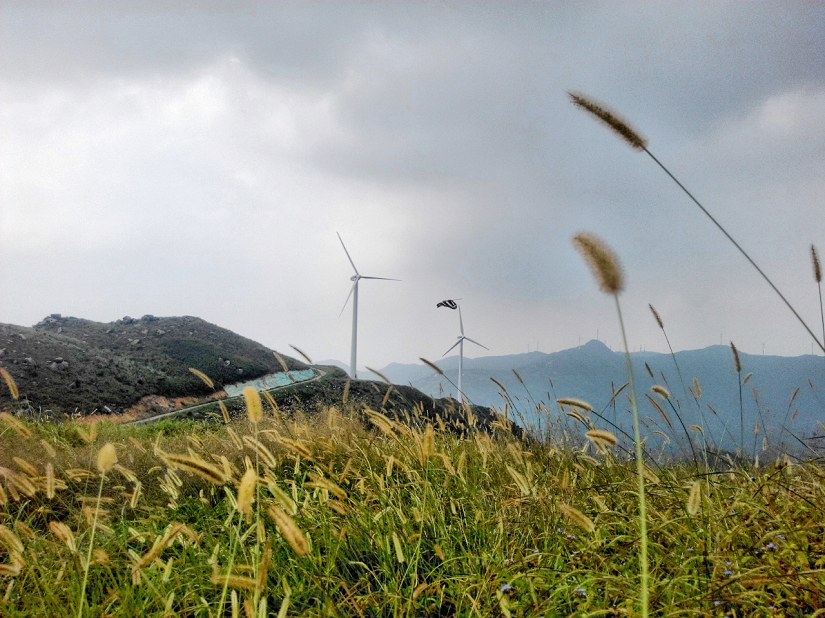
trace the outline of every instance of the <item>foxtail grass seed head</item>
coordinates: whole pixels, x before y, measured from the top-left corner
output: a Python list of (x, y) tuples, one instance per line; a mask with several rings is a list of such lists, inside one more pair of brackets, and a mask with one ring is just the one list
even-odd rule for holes
[(10, 553), (22, 554), (24, 550), (23, 545), (15, 533), (4, 525), (0, 524), (0, 544), (6, 547), (7, 551)]
[(0, 419), (15, 431), (19, 435), (26, 438), (31, 436), (31, 432), (23, 423), (8, 412), (2, 412), (0, 415)]
[(211, 379), (204, 373), (194, 368), (190, 368), (188, 370), (200, 379), (210, 388), (214, 390), (214, 385)]
[(701, 397), (702, 392), (701, 389), (701, 385), (697, 378), (695, 377), (693, 378), (694, 390), (695, 396), (697, 399)]
[(640, 135), (637, 131), (630, 126), (628, 122), (620, 117), (603, 104), (581, 93), (569, 92), (568, 93), (572, 103), (577, 106), (593, 115), (612, 130), (629, 144), (633, 148), (639, 150), (645, 150), (648, 141)]
[(117, 464), (117, 458), (115, 448), (113, 444), (107, 443), (99, 450), (97, 458), (97, 467), (100, 472), (104, 474), (110, 471), (116, 462)]
[(342, 403), (345, 404), (347, 403), (348, 399), (351, 382), (352, 381), (348, 380), (347, 381), (344, 388), (342, 399)]
[(435, 371), (438, 375), (442, 375), (443, 377), (444, 373), (443, 370), (436, 365), (432, 362), (420, 356), (420, 360), (429, 367)]
[(652, 305), (653, 304), (649, 304), (649, 307), (660, 329), (664, 330), (663, 322), (662, 321), (660, 316), (656, 310)]
[(64, 523), (53, 520), (49, 522), (49, 529), (61, 542), (65, 543), (71, 552), (77, 552), (75, 539), (73, 533), (69, 527)]
[[(216, 467), (199, 458), (186, 455), (163, 453), (161, 457), (168, 467), (184, 471), (200, 477), (215, 485), (223, 485), (231, 475), (231, 468), (228, 473)], [(241, 450), (243, 446), (241, 443)]]
[(655, 393), (660, 396), (664, 400), (669, 400), (670, 394), (667, 388), (661, 385), (656, 384), (651, 387), (651, 391)]
[(301, 556), (306, 555), (309, 551), (309, 545), (305, 535), (292, 518), (281, 509), (275, 506), (270, 506), (267, 512), (274, 522), (280, 533), (296, 553)]
[(577, 509), (571, 506), (560, 503), (559, 507), (566, 518), (571, 522), (587, 532), (593, 532), (595, 529), (595, 524), (585, 515)]
[(390, 384), (391, 384), (391, 382), (384, 374), (377, 370), (369, 367), (367, 365), (366, 369), (372, 373), (373, 373), (380, 377), (385, 383)]
[(248, 386), (243, 389), (243, 395), (245, 400), (249, 421), (255, 424), (259, 423), (263, 417), (263, 409), (260, 395), (256, 389), (252, 386)]
[(227, 408), (223, 401), (218, 401), (221, 412), (223, 420), (225, 424), (229, 424), (231, 421)]
[(46, 477), (46, 494), (48, 499), (53, 499), (55, 495), (55, 484), (54, 469), (52, 463), (47, 463), (45, 467)]
[(624, 284), (624, 277), (618, 259), (614, 253), (601, 239), (589, 233), (578, 233), (573, 240), (574, 246), (582, 255), (599, 283), (602, 290), (611, 294), (617, 294), (623, 290)]
[(17, 400), (19, 397), (19, 392), (16, 384), (13, 378), (9, 372), (4, 368), (0, 367), (0, 374), (3, 378), (8, 388), (13, 399)]
[(742, 369), (741, 363), (740, 356), (736, 347), (731, 340), (730, 345), (732, 352), (734, 361), (735, 369), (737, 373), (741, 373)]
[(288, 373), (289, 369), (286, 363), (282, 357), (276, 352), (273, 352), (275, 356), (282, 368), (284, 373)]
[(298, 347), (291, 344), (289, 344), (289, 348), (290, 347), (306, 360), (309, 365), (312, 365), (313, 363), (310, 357), (299, 348)]
[(257, 481), (257, 476), (254, 468), (248, 468), (241, 480), (238, 491), (238, 496), (237, 500), (239, 513), (248, 514), (252, 512), (252, 506), (255, 495), (255, 489)]
[(820, 283), (822, 279), (821, 269), (816, 250), (814, 245), (812, 243), (811, 248), (811, 255), (813, 268), (814, 272), (814, 276), (817, 283)]
[(57, 455), (56, 451), (48, 441), (44, 439), (41, 439), (40, 442), (44, 449), (50, 457), (55, 458)]
[(425, 428), (422, 441), (422, 446), (425, 457), (432, 456), (435, 452), (435, 434), (433, 425), (428, 423)]
[(688, 513), (692, 516), (696, 515), (701, 505), (701, 484), (699, 481), (695, 481), (692, 486), (690, 492), (687, 505)]
[(583, 400), (576, 398), (569, 397), (567, 398), (560, 398), (556, 400), (559, 405), (564, 405), (584, 410), (590, 413), (593, 409), (592, 406), (587, 402)]
[(607, 445), (614, 446), (618, 444), (618, 439), (613, 433), (607, 430), (594, 429), (589, 431), (585, 434), (587, 438), (594, 442), (601, 442)]

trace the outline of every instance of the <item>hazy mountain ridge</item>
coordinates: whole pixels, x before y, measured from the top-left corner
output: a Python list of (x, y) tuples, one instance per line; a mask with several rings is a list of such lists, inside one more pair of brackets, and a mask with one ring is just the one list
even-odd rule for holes
[[(652, 352), (631, 352), (640, 411), (651, 429), (667, 429), (665, 422), (644, 396), (648, 393), (663, 406), (675, 427), (678, 422), (669, 407), (649, 390), (655, 383), (666, 386), (686, 425), (698, 424), (716, 435), (740, 441), (739, 379), (753, 373), (741, 389), (745, 424), (745, 442), (752, 445), (756, 420), (775, 430), (798, 411), (791, 425), (795, 433), (811, 433), (817, 430), (817, 421), (825, 421), (825, 359), (817, 356), (782, 357), (740, 354), (742, 373), (737, 377), (730, 347), (720, 346), (677, 352), (675, 356), (684, 379), (683, 389), (672, 355)], [(616, 413), (611, 405), (612, 387), (617, 389), (628, 382), (624, 352), (612, 351), (601, 342), (593, 340), (579, 347), (552, 353), (533, 352), (522, 354), (464, 359), (464, 391), (475, 404), (503, 408), (504, 400), (493, 378), (502, 384), (517, 408), (531, 424), (539, 421), (533, 410), (537, 401), (542, 401), (557, 415), (558, 409), (554, 402), (558, 397), (577, 397), (588, 401), (598, 413), (603, 410), (606, 417), (624, 427), (629, 427), (629, 415), (621, 411), (629, 408), (627, 387), (616, 399)], [(441, 377), (426, 365), (393, 363), (380, 370), (394, 382), (412, 385), (426, 393), (437, 396), (455, 395), (457, 389), (447, 379), (457, 382), (458, 357), (451, 357), (435, 363), (446, 373)], [(693, 377), (698, 379), (702, 390), (698, 405), (687, 389), (693, 386)], [(790, 407), (789, 402), (798, 386), (799, 390)], [(525, 385), (520, 384), (513, 370), (517, 371)], [(654, 377), (649, 376), (645, 363), (650, 367)], [(766, 434), (763, 425), (760, 438)]]

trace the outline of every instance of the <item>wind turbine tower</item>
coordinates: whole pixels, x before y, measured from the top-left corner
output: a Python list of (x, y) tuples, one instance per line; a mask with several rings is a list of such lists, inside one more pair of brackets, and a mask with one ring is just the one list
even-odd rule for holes
[(458, 337), (458, 341), (445, 352), (442, 358), (456, 347), (459, 347), (458, 385), (459, 399), (463, 402), (466, 397), (464, 394), (462, 386), (463, 372), (463, 355), (464, 341), (467, 340), (487, 350), (490, 350), (486, 346), (464, 335), (463, 320), (460, 305), (454, 300), (446, 300), (438, 303), (437, 308), (442, 306), (452, 309), (458, 309), (460, 322), (460, 334)]
[(357, 379), (357, 367), (356, 363), (357, 351), (357, 323), (358, 301), (358, 293), (359, 281), (362, 279), (369, 279), (399, 281), (401, 280), (378, 277), (362, 276), (358, 271), (339, 234), (337, 234), (344, 250), (353, 268), (355, 273), (350, 279), (354, 283), (338, 317), (342, 314), (351, 296), (353, 300), (352, 329), (352, 336), (350, 362), (350, 375), (352, 379)]

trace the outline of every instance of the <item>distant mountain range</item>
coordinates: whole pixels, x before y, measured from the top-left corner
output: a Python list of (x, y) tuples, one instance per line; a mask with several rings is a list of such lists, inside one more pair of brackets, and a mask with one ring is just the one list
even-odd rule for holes
[[(76, 412), (123, 413), (137, 406), (167, 408), (204, 400), (226, 386), (283, 370), (274, 350), (195, 317), (156, 318), (150, 315), (101, 323), (54, 314), (30, 328), (0, 323), (0, 363), (15, 379), (23, 404), (32, 415), (58, 417)], [(651, 433), (659, 430), (672, 438), (670, 449), (686, 443), (680, 422), (703, 428), (709, 445), (730, 450), (741, 443), (740, 408), (748, 454), (767, 436), (768, 445), (795, 444), (825, 431), (825, 358), (817, 356), (779, 357), (740, 353), (742, 373), (736, 372), (730, 347), (714, 346), (703, 349), (666, 354), (650, 352), (631, 352), (640, 412), (650, 444), (657, 449), (663, 440)], [(569, 396), (587, 401), (594, 409), (589, 415), (596, 426), (631, 433), (631, 421), (625, 356), (595, 340), (584, 345), (555, 353), (530, 352), (525, 354), (464, 359), (464, 391), (474, 405), (497, 408), (519, 423), (540, 432), (551, 426), (581, 435), (583, 427), (561, 412), (555, 400)], [(390, 364), (379, 371), (395, 384), (412, 386), (422, 393), (407, 391), (393, 406), (401, 411), (405, 403), (457, 396), (457, 355), (436, 362), (444, 376), (423, 364)], [(338, 371), (334, 386), (326, 381), (309, 384), (296, 403), (339, 401), (348, 378)], [(379, 406), (385, 397), (384, 385), (364, 369), (350, 391), (352, 396), (361, 392), (379, 395), (379, 402), (364, 396), (366, 405)], [(215, 392), (189, 371), (190, 366), (204, 372), (215, 382)], [(8, 389), (0, 384), (0, 407), (13, 406)], [(308, 369), (306, 364), (284, 355), (289, 370)], [(671, 395), (667, 401), (650, 390), (653, 385), (663, 385)], [(348, 370), (345, 363), (328, 360), (319, 364)], [(431, 401), (427, 406), (448, 409), (453, 403)], [(825, 439), (806, 443), (825, 446)], [(695, 393), (694, 378), (701, 388)], [(758, 421), (760, 434), (753, 433)]]
[[(709, 444), (729, 449), (740, 442), (740, 380), (744, 382), (741, 390), (746, 452), (752, 451), (755, 440), (760, 448), (767, 432), (769, 443), (796, 442), (789, 432), (780, 430), (783, 425), (800, 437), (822, 432), (817, 422), (825, 423), (825, 358), (811, 355), (795, 357), (762, 356), (740, 353), (742, 372), (737, 375), (730, 347), (718, 345), (703, 349), (677, 352), (674, 356), (651, 352), (632, 352), (631, 356), (641, 417), (647, 425), (647, 431), (660, 430), (671, 436), (674, 432), (646, 396), (659, 403), (678, 434), (684, 435), (671, 403), (687, 426), (694, 424), (704, 428)], [(506, 402), (510, 416), (538, 428), (546, 426), (549, 419), (560, 417), (556, 398), (573, 397), (585, 400), (608, 420), (629, 432), (631, 427), (628, 387), (622, 390), (612, 406), (613, 392), (628, 381), (624, 352), (612, 351), (600, 341), (593, 340), (584, 345), (553, 353), (531, 352), (523, 354), (464, 359), (464, 392), (474, 404), (504, 409)], [(454, 355), (435, 364), (445, 372), (443, 377), (424, 364), (390, 364), (380, 370), (394, 383), (409, 384), (432, 396), (456, 396), (458, 357)], [(665, 386), (671, 394), (670, 404), (649, 390), (656, 384)], [(690, 392), (696, 377), (702, 394), (696, 400)], [(591, 418), (598, 427), (610, 426), (592, 414)], [(757, 420), (761, 423), (759, 436), (754, 433)], [(658, 445), (661, 441), (652, 436), (649, 443)], [(505, 394), (493, 378), (507, 390)]]

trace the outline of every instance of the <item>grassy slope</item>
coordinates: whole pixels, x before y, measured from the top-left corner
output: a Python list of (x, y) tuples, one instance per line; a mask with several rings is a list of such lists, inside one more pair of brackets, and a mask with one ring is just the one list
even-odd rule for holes
[[(438, 416), (444, 423), (444, 428), (460, 433), (467, 431), (465, 411), (453, 400), (446, 398), (436, 399), (408, 386), (392, 385), (391, 389), (386, 383), (366, 380), (351, 381), (345, 371), (333, 366), (315, 366), (325, 374), (316, 381), (296, 384), (270, 391), (280, 410), (292, 413), (297, 411), (312, 413), (324, 410), (330, 406), (340, 405), (347, 389), (347, 401), (360, 409), (367, 408), (382, 412), (391, 418), (400, 420), (408, 424), (416, 424), (416, 418), (438, 424)], [(471, 406), (475, 427), (488, 430), (497, 416), (487, 407)], [(198, 407), (191, 419), (222, 418), (217, 402)], [(245, 414), (243, 399), (227, 400), (227, 407), (231, 416), (236, 417)], [(514, 426), (513, 430), (521, 434), (520, 428)]]
[[(233, 435), (222, 425), (170, 421), (147, 427), (103, 425), (94, 437), (83, 425), (27, 425), (28, 438), (16, 433), (8, 421), (0, 423), (0, 453), (5, 501), (0, 510), (0, 563), (13, 566), (0, 576), (0, 614), (7, 617), (76, 615), (100, 475), (95, 468), (96, 454), (104, 443), (114, 443), (122, 467), (106, 474), (84, 616), (222, 616), (231, 614), (231, 593), (219, 610), (223, 575), (232, 559), (235, 574), (250, 577), (269, 546), (273, 554), (261, 580), (271, 616), (288, 603), (284, 616), (512, 616), (625, 615), (636, 607), (639, 579), (634, 466), (546, 446), (528, 446), (503, 434), (494, 440), (481, 433), (462, 440), (449, 433), (428, 434), (396, 425), (382, 433), (366, 432), (344, 412), (328, 411), (308, 421), (299, 415), (285, 423), (268, 413), (256, 432), (266, 453), (254, 449), (255, 428), (243, 418), (232, 420)], [(822, 470), (815, 463), (781, 468), (733, 469), (721, 475), (704, 476), (680, 465), (661, 470), (649, 480), (652, 581), (651, 603), (656, 615), (811, 616), (825, 597)], [(170, 469), (153, 448), (173, 453), (191, 452), (213, 464), (226, 457), (232, 475), (222, 488), (183, 471)], [(248, 521), (233, 506), (246, 460), (259, 465), (259, 501)], [(267, 512), (272, 506), (294, 511), (294, 520), (312, 547), (306, 556), (297, 555)], [(175, 521), (188, 527), (142, 569), (132, 568)], [(694, 516), (687, 511), (689, 490), (698, 479), (703, 497)], [(231, 586), (240, 607), (256, 599), (239, 579)], [(72, 531), (74, 549), (54, 531), (58, 520)], [(570, 504), (588, 519), (577, 524), (560, 507)], [(256, 542), (254, 514), (261, 515), (263, 543)], [(277, 436), (289, 436), (310, 452), (304, 455)], [(54, 470), (55, 495), (49, 498), (47, 464)], [(320, 488), (319, 477), (335, 484)], [(133, 504), (138, 480), (142, 489)]]
[[(130, 325), (122, 322), (100, 323), (74, 318), (44, 321), (32, 328), (0, 324), (0, 363), (11, 373), (17, 384), (22, 398), (27, 399), (33, 411), (51, 416), (79, 411), (85, 414), (108, 407), (112, 412), (121, 412), (147, 396), (156, 395), (172, 398), (208, 396), (212, 391), (187, 370), (192, 366), (208, 374), (220, 389), (223, 384), (255, 378), (268, 373), (282, 370), (272, 351), (262, 345), (197, 318), (187, 317), (159, 318), (154, 321), (139, 320)], [(0, 390), (0, 406), (8, 407), (10, 400), (7, 389)], [(290, 369), (302, 369), (307, 365), (284, 356)], [(53, 361), (61, 357), (67, 365), (53, 365)]]

